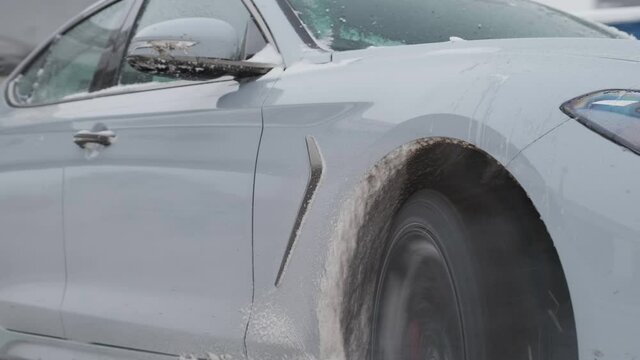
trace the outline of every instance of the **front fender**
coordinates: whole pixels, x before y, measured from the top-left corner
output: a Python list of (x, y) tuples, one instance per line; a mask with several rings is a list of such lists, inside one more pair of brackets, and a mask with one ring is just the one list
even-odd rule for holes
[[(341, 250), (332, 252), (339, 234), (357, 213), (349, 210), (350, 203), (367, 183), (368, 175), (391, 154), (424, 139), (445, 138), (475, 147), (505, 166), (531, 145), (569, 120), (558, 108), (564, 101), (597, 88), (632, 87), (632, 80), (624, 71), (634, 71), (637, 64), (616, 62), (618, 71), (612, 74), (601, 74), (604, 60), (578, 57), (569, 62), (559, 61), (557, 57), (515, 54), (502, 48), (500, 41), (476, 42), (411, 46), (389, 49), (374, 49), (336, 54), (331, 64), (297, 63), (287, 68), (264, 107), (264, 131), (257, 165), (254, 212), (254, 240), (255, 302), (247, 341), (250, 355), (257, 358), (282, 358), (283, 354), (293, 357), (323, 358), (343, 356), (343, 337), (336, 317), (319, 315), (324, 300), (332, 296), (322, 284), (336, 284), (344, 274), (338, 271), (327, 277), (333, 266), (341, 261)], [(310, 172), (306, 141), (308, 135), (316, 139), (324, 161), (323, 177), (304, 217), (280, 285), (274, 284), (305, 194)]]
[(637, 209), (640, 202), (640, 157), (594, 133), (575, 121), (570, 121), (525, 150), (507, 168), (525, 189), (544, 221), (557, 249), (566, 275), (575, 314), (580, 354), (580, 359), (606, 358), (631, 360), (640, 356), (640, 345), (637, 340), (640, 329), (640, 269), (640, 213)]

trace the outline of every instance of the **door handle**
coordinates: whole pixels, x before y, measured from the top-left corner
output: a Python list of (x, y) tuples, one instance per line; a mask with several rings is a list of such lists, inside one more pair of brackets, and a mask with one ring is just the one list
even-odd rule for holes
[(102, 124), (98, 124), (91, 130), (84, 130), (77, 132), (74, 136), (74, 143), (83, 149), (86, 149), (88, 144), (94, 144), (101, 145), (107, 147), (113, 144), (116, 138), (116, 134), (112, 131)]

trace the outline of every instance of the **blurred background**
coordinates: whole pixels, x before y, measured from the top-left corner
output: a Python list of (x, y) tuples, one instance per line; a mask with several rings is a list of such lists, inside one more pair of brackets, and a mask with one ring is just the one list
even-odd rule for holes
[[(36, 46), (45, 40), (58, 28), (75, 15), (97, 0), (0, 0), (0, 79), (5, 76)], [(635, 35), (640, 38), (640, 0), (537, 0), (543, 3), (592, 20), (603, 22)]]

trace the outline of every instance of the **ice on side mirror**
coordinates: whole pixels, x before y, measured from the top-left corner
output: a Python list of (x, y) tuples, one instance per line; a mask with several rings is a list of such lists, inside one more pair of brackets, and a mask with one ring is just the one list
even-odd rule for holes
[(141, 30), (133, 39), (129, 50), (130, 55), (140, 55), (176, 57), (205, 57), (229, 60), (239, 60), (240, 48), (239, 37), (233, 26), (221, 20), (209, 18), (183, 18), (181, 19), (171, 20), (152, 25)]
[[(270, 62), (255, 61), (245, 61), (241, 59), (242, 53), (242, 48), (239, 37), (235, 29), (229, 24), (222, 20), (207, 18), (184, 18), (164, 22), (153, 25), (140, 31), (133, 39), (127, 55), (127, 62), (135, 69), (141, 72), (189, 80), (205, 80), (228, 75), (240, 77), (263, 75), (278, 65)], [(265, 48), (253, 57), (259, 60), (275, 59), (277, 51)]]

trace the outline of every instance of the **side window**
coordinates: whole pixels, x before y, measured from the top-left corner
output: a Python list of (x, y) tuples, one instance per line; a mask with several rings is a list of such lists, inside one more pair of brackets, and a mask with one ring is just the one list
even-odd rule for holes
[(18, 102), (28, 105), (36, 105), (59, 101), (72, 96), (91, 92), (91, 85), (98, 72), (101, 60), (104, 55), (112, 51), (111, 45), (115, 35), (119, 32), (122, 25), (134, 0), (122, 0), (102, 10), (56, 38), (49, 46), (23, 73), (16, 84), (15, 93)]
[[(238, 43), (245, 47), (242, 52), (245, 58), (249, 58), (265, 47), (267, 43), (250, 13), (241, 0), (147, 0), (137, 22), (132, 39), (138, 33), (146, 28), (166, 21), (189, 18), (211, 18), (225, 21), (234, 28), (238, 37)], [(151, 75), (139, 72), (134, 69), (125, 62), (122, 67), (119, 84), (124, 85), (141, 84), (155, 82), (169, 82), (177, 79)]]

